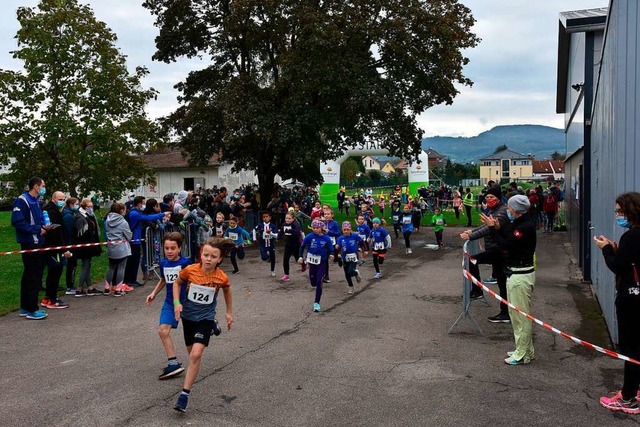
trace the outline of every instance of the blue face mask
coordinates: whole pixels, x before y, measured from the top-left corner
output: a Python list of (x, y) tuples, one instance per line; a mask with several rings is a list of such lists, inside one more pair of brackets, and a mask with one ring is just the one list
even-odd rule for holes
[(60, 208), (64, 207), (65, 203), (64, 201), (56, 201), (55, 203), (56, 207)]
[(79, 209), (79, 205), (73, 205), (71, 208), (72, 211), (78, 211)]
[(46, 189), (45, 187), (41, 187), (39, 190), (38, 196), (41, 197), (43, 197), (46, 193)]
[(515, 220), (515, 216), (512, 214), (510, 210), (507, 210), (507, 214), (508, 218), (510, 221), (511, 222), (513, 222)]
[(616, 221), (618, 225), (624, 228), (630, 228), (630, 224), (627, 219), (626, 217), (616, 217)]
[(95, 215), (94, 214), (93, 208), (88, 208), (84, 211), (86, 211), (87, 215), (91, 216)]

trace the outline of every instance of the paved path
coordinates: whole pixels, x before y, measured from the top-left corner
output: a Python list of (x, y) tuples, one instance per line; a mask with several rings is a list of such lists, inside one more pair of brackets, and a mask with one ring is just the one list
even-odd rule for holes
[[(534, 325), (536, 358), (529, 366), (505, 366), (506, 351), (514, 349), (510, 325), (487, 323), (486, 317), (497, 313), (497, 301), (492, 300), (489, 307), (475, 301), (471, 311), (488, 334), (482, 338), (467, 321), (450, 334), (445, 333), (460, 313), (461, 275), (461, 241), (453, 234), (461, 230), (448, 229), (444, 239), (453, 247), (443, 251), (424, 250), (420, 245), (434, 240), (431, 232), (414, 235), (414, 254), (406, 256), (398, 240), (383, 268), (384, 279), (374, 281), (371, 263), (361, 269), (364, 279), (354, 296), (347, 295), (345, 281), (338, 267), (332, 267), (332, 283), (326, 286), (321, 314), (312, 313), (313, 293), (305, 275), (295, 272), (290, 283), (282, 284), (268, 275), (268, 269), (254, 249), (240, 265), (241, 273), (232, 277), (236, 323), (234, 330), (212, 339), (185, 415), (172, 409), (183, 380), (158, 381), (157, 377), (166, 360), (155, 330), (161, 301), (148, 308), (143, 302), (150, 285), (122, 298), (90, 297), (69, 300), (71, 309), (50, 311), (46, 321), (26, 321), (14, 313), (0, 319), (0, 399), (3, 425), (145, 426), (150, 425), (283, 426), (507, 426), (633, 425), (640, 418), (610, 413), (599, 406), (597, 397), (621, 385), (622, 363), (578, 346)], [(539, 270), (533, 300), (533, 314), (565, 331), (610, 347), (601, 317), (587, 286), (569, 281), (569, 259), (564, 246), (566, 235), (559, 233), (552, 236), (539, 235)], [(180, 360), (186, 361), (181, 328), (173, 334)]]

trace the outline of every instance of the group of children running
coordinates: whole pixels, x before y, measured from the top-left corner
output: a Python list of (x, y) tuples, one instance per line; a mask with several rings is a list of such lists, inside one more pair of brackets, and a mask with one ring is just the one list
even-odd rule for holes
[[(233, 324), (232, 297), (229, 278), (219, 266), (225, 257), (230, 257), (234, 274), (239, 272), (237, 260), (245, 257), (244, 247), (252, 243), (252, 236), (238, 224), (233, 216), (226, 224), (221, 214), (211, 228), (215, 236), (206, 237), (201, 243), (198, 264), (180, 255), (184, 237), (178, 232), (166, 233), (163, 239), (164, 258), (159, 263), (161, 277), (153, 290), (146, 298), (146, 303), (151, 304), (162, 290), (167, 288), (160, 314), (158, 333), (167, 357), (167, 365), (159, 376), (161, 380), (176, 377), (186, 370), (178, 360), (170, 334), (182, 320), (185, 344), (189, 355), (189, 362), (183, 385), (174, 409), (181, 412), (186, 411), (191, 390), (199, 371), (204, 350), (208, 347), (211, 335), (219, 335), (222, 331), (216, 320), (217, 294), (222, 289), (226, 310), (226, 325), (229, 330)], [(329, 266), (332, 261), (343, 268), (350, 295), (354, 293), (354, 279), (359, 284), (362, 279), (358, 267), (371, 252), (376, 280), (382, 277), (380, 269), (392, 244), (391, 237), (384, 227), (384, 220), (373, 216), (371, 211), (364, 210), (357, 215), (355, 231), (348, 220), (339, 225), (334, 219), (331, 207), (324, 205), (321, 214), (312, 221), (310, 234), (305, 235), (292, 209), (287, 213), (280, 229), (273, 223), (269, 212), (262, 212), (262, 222), (253, 229), (253, 240), (259, 242), (261, 260), (270, 262), (270, 275), (275, 276), (276, 254), (275, 250), (276, 240), (284, 240), (283, 271), (282, 282), (289, 282), (291, 256), (295, 256), (303, 272), (308, 269), (310, 283), (315, 289), (313, 312), (319, 312), (324, 283), (330, 283)], [(402, 233), (407, 254), (411, 253), (410, 237), (413, 232), (410, 210), (406, 207), (402, 210), (391, 211), (396, 239)], [(442, 228), (446, 225), (441, 214), (437, 210), (432, 220), (438, 245), (442, 246)]]

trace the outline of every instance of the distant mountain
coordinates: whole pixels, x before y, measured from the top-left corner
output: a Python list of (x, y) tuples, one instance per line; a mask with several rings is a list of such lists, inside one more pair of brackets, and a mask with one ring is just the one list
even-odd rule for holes
[(456, 163), (478, 162), (479, 159), (493, 153), (498, 146), (505, 145), (511, 150), (523, 154), (533, 154), (539, 160), (550, 158), (551, 154), (556, 151), (560, 153), (565, 153), (565, 146), (564, 131), (560, 129), (538, 125), (509, 125), (495, 127), (474, 137), (445, 137), (439, 136), (423, 138), (422, 143), (423, 149), (432, 148)]

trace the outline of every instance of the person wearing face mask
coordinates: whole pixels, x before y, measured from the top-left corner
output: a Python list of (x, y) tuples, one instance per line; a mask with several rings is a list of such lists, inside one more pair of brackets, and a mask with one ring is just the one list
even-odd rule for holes
[[(44, 253), (46, 268), (47, 266), (46, 288), (45, 296), (40, 305), (49, 309), (61, 309), (68, 308), (69, 305), (57, 298), (57, 292), (61, 275), (64, 268), (65, 262), (68, 258), (72, 257), (72, 253), (67, 249), (48, 251)], [(50, 200), (43, 208), (48, 214), (51, 224), (55, 227), (48, 231), (45, 237), (45, 247), (54, 247), (66, 245), (68, 241), (63, 224), (63, 216), (62, 211), (65, 206), (65, 194), (60, 191), (55, 191)]]
[[(74, 228), (75, 221), (74, 217), (80, 206), (78, 198), (70, 197), (65, 201), (65, 206), (62, 212), (65, 241), (65, 245), (69, 245), (73, 244)], [(66, 295), (75, 295), (76, 291), (75, 284), (75, 273), (77, 265), (77, 257), (71, 256), (66, 259), (66, 269), (65, 273), (66, 291)], [(73, 250), (71, 252), (73, 255)]]
[[(100, 230), (93, 211), (93, 204), (90, 198), (84, 198), (80, 204), (80, 208), (76, 213), (74, 217), (74, 244), (78, 244), (99, 243)], [(102, 295), (102, 292), (96, 289), (93, 285), (91, 277), (91, 268), (92, 258), (102, 255), (102, 247), (99, 245), (95, 245), (74, 249), (74, 255), (77, 259), (82, 260), (82, 267), (77, 290), (75, 297)], [(84, 290), (85, 286), (87, 290)]]
[[(33, 176), (28, 182), (28, 190), (16, 198), (13, 204), (11, 223), (15, 229), (16, 241), (20, 244), (21, 250), (42, 249), (47, 231), (39, 201), (46, 193), (45, 180)], [(36, 251), (22, 254), (22, 260), (24, 268), (21, 280), (20, 303), (19, 315), (28, 319), (39, 320), (47, 317), (47, 313), (38, 309), (38, 295), (42, 285), (44, 263), (43, 252)]]
[[(622, 235), (618, 244), (602, 235), (593, 237), (595, 244), (601, 249), (606, 265), (615, 275), (615, 303), (620, 353), (636, 360), (640, 359), (640, 337), (638, 333), (638, 326), (640, 322), (640, 193), (634, 192), (628, 192), (617, 197), (615, 201), (615, 219), (617, 224), (627, 230)], [(606, 408), (613, 411), (620, 411), (631, 414), (640, 414), (640, 404), (637, 397), (640, 384), (640, 366), (631, 362), (625, 362), (624, 369), (624, 379), (622, 389), (611, 396), (600, 397), (600, 403)]]
[[(476, 279), (480, 280), (479, 264), (492, 264), (492, 276), (496, 278), (499, 289), (500, 297), (507, 299), (507, 295), (506, 276), (504, 272), (503, 257), (488, 226), (484, 224), (479, 227), (472, 230), (467, 230), (459, 235), (464, 240), (476, 240), (484, 237), (485, 247), (485, 251), (474, 255), (475, 262), (469, 262), (469, 271)], [(501, 188), (495, 184), (487, 190), (485, 197), (485, 202), (489, 211), (489, 215), (498, 220), (501, 226), (504, 226), (509, 220), (507, 216), (507, 208), (501, 199), (502, 195)], [(493, 323), (510, 323), (508, 311), (508, 306), (504, 303), (500, 303), (500, 313), (487, 319)], [(482, 290), (474, 285), (471, 290), (471, 299), (476, 299), (483, 298)]]
[[(508, 199), (507, 214), (509, 221), (504, 225), (491, 215), (480, 214), (481, 221), (490, 229), (491, 235), (505, 262), (507, 294), (511, 303), (526, 313), (530, 313), (531, 303), (531, 296), (535, 282), (534, 254), (536, 247), (536, 227), (528, 212), (530, 205), (529, 199), (523, 195), (517, 194)], [(509, 315), (513, 328), (515, 343), (515, 350), (507, 352), (507, 358), (503, 361), (509, 365), (528, 364), (534, 357), (534, 349), (532, 335), (532, 322), (523, 315), (509, 308)]]

